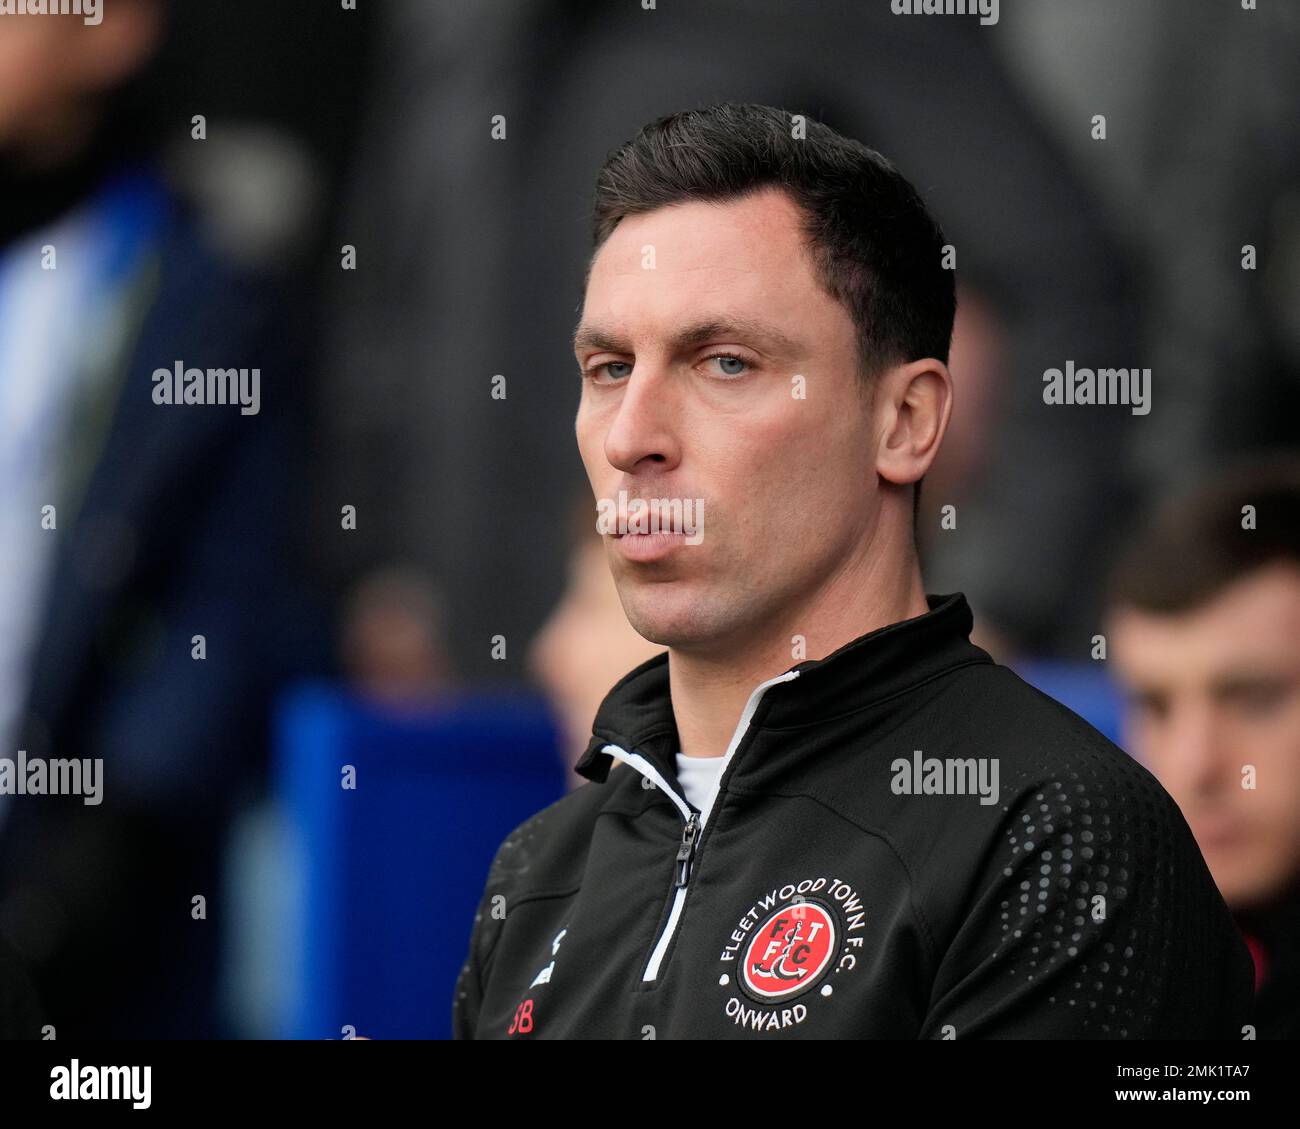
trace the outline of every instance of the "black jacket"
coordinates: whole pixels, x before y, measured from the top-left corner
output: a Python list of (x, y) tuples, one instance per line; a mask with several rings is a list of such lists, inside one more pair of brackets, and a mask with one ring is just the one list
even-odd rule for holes
[(578, 771), (591, 781), (522, 824), (502, 844), (492, 865), (454, 1000), (454, 1030), (461, 1038), (1241, 1038), (1252, 1008), (1253, 964), (1178, 808), (1150, 773), (1069, 710), (1037, 691), (969, 641), (972, 617), (964, 596), (930, 597), (930, 613), (867, 634), (756, 689), (744, 711), (716, 802), (701, 834), (675, 779), (677, 741), (665, 653), (632, 670), (604, 699)]

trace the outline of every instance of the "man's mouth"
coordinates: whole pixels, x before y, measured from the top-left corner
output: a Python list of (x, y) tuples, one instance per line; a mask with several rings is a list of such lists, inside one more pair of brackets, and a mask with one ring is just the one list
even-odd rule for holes
[(1193, 825), (1195, 836), (1204, 848), (1226, 848), (1240, 844), (1244, 836), (1244, 828), (1239, 820), (1216, 816), (1199, 818)]
[(633, 561), (644, 562), (659, 560), (682, 548), (686, 543), (686, 534), (679, 532), (659, 532), (655, 533), (630, 533), (613, 535), (613, 539), (617, 543), (619, 552), (626, 558)]

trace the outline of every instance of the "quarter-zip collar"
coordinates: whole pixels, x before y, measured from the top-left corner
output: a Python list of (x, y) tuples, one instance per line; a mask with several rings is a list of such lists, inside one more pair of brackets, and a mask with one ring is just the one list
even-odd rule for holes
[[(930, 610), (924, 615), (894, 623), (858, 637), (823, 659), (803, 661), (790, 669), (799, 675), (768, 687), (749, 726), (755, 729), (791, 729), (815, 724), (892, 697), (955, 668), (992, 659), (968, 640), (974, 619), (964, 595), (926, 596)], [(597, 711), (590, 743), (575, 769), (580, 775), (600, 783), (606, 779), (614, 758), (603, 749), (609, 744), (641, 755), (668, 781), (675, 781), (678, 736), (670, 693), (668, 656), (666, 651), (635, 668), (612, 688)], [(798, 743), (787, 743), (779, 755), (799, 756)]]

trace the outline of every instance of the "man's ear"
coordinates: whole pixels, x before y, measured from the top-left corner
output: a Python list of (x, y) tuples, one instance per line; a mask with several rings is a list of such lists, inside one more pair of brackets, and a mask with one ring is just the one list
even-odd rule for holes
[(924, 476), (936, 457), (951, 416), (953, 396), (951, 379), (947, 366), (936, 358), (927, 358), (899, 365), (887, 370), (876, 379), (875, 408), (879, 427), (876, 468), (882, 479), (898, 485), (914, 483)]

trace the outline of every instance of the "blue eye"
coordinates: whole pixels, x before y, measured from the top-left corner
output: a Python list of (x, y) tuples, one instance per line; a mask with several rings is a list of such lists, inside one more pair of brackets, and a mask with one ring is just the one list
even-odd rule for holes
[(611, 370), (616, 367), (626, 368), (630, 371), (626, 373), (619, 373), (609, 372), (610, 376), (616, 380), (628, 375), (633, 366), (627, 362), (605, 362), (591, 366), (583, 371), (582, 375), (586, 378), (595, 380), (602, 370)]
[[(708, 360), (716, 360), (720, 362), (722, 375), (733, 377), (741, 376), (748, 367), (748, 362), (734, 355), (728, 354), (715, 354), (704, 359)], [(728, 363), (740, 367), (733, 369), (727, 367)]]

